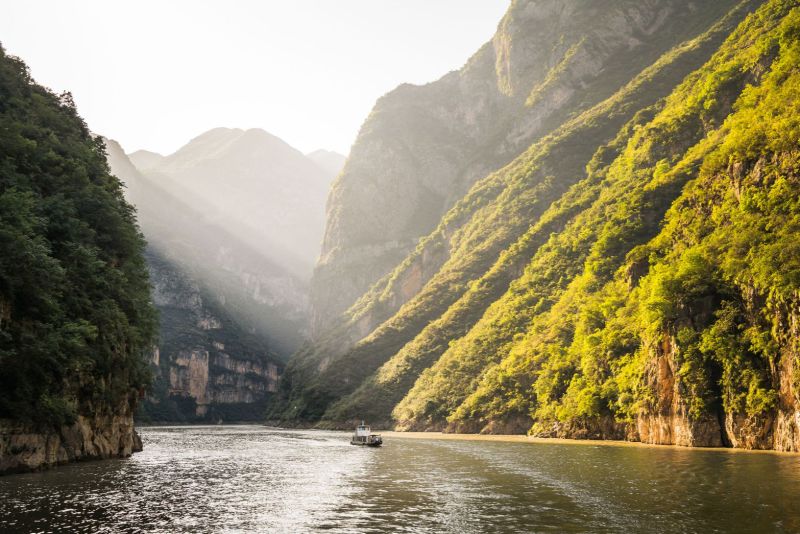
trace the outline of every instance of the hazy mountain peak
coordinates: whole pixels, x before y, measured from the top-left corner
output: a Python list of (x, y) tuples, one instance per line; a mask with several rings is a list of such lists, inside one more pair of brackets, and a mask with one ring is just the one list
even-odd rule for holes
[(259, 141), (264, 142), (279, 142), (288, 145), (288, 144), (280, 138), (261, 128), (252, 128), (245, 131), (244, 132), (242, 137), (245, 139), (250, 139)]
[(226, 139), (233, 139), (237, 138), (243, 134), (245, 130), (239, 128), (215, 127), (192, 138), (187, 144), (203, 141), (218, 141)]
[(145, 171), (156, 167), (163, 161), (164, 156), (158, 153), (146, 150), (138, 150), (127, 155), (128, 159), (141, 171)]
[(306, 154), (306, 156), (317, 164), (321, 168), (331, 175), (334, 179), (339, 173), (343, 167), (347, 157), (337, 152), (323, 149), (319, 149)]
[[(139, 168), (139, 162), (134, 162), (131, 156), (126, 155), (118, 141), (106, 137), (102, 137), (105, 144), (108, 161), (112, 171), (116, 176), (126, 187), (126, 197), (129, 197), (129, 189), (134, 181)], [(157, 154), (141, 150), (134, 153), (139, 155), (142, 160), (146, 159), (147, 154)]]
[(161, 166), (170, 168), (174, 170), (187, 166), (192, 166), (202, 161), (218, 158), (223, 154), (244, 135), (245, 130), (219, 127), (203, 133), (193, 138), (185, 145), (172, 154), (166, 156)]
[(263, 142), (278, 142), (286, 144), (283, 140), (261, 128), (251, 128), (247, 129), (222, 127), (215, 127), (191, 139), (181, 150), (186, 147), (210, 144), (220, 144), (233, 143), (242, 140), (257, 140)]
[(326, 169), (278, 137), (260, 128), (246, 129), (219, 127), (201, 133), (175, 152), (160, 159), (158, 165), (150, 168), (146, 174), (180, 198), (187, 194), (204, 203), (204, 214), (214, 219), (253, 248), (305, 279), (309, 277), (318, 253), (324, 227), (325, 205), (329, 183), (335, 172)]
[(231, 161), (241, 165), (245, 161), (260, 162), (269, 165), (288, 160), (304, 160), (302, 163), (312, 166), (300, 152), (278, 137), (260, 128), (246, 129), (218, 127), (203, 133), (192, 139), (185, 145), (172, 154), (164, 158), (157, 170), (173, 176), (195, 168), (202, 167), (211, 162)]

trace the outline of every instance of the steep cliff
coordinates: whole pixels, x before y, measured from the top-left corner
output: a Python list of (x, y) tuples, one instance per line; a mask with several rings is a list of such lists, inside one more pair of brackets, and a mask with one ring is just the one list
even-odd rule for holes
[[(674, 27), (689, 11), (700, 17), (689, 27), (698, 32), (698, 20), (705, 18), (705, 28), (691, 39), (661, 53), (654, 63), (637, 63), (643, 70), (620, 82), (613, 68), (608, 78), (601, 74), (597, 84), (610, 84), (617, 90), (597, 104), (563, 109), (564, 121), (505, 167), (478, 181), (444, 216), (439, 223), (393, 271), (364, 294), (343, 316), (292, 359), (283, 385), (289, 409), (284, 416), (317, 418), (334, 402), (356, 390), (375, 371), (406, 348), (415, 361), (401, 364), (409, 370), (401, 384), (392, 385), (392, 395), (377, 395), (377, 401), (368, 401), (374, 395), (366, 390), (349, 413), (371, 405), (385, 417), (422, 370), (438, 358), (452, 339), (463, 336), (491, 302), (502, 294), (550, 233), (561, 229), (580, 204), (553, 217), (542, 217), (546, 209), (578, 181), (598, 148), (613, 140), (620, 128), (642, 110), (667, 95), (675, 85), (707, 59), (746, 12), (750, 2), (719, 18), (716, 10), (693, 13), (688, 7), (662, 20), (649, 34), (648, 48), (673, 46)], [(580, 101), (600, 98), (599, 86), (587, 85)], [(608, 37), (602, 26), (592, 24), (598, 45)], [(534, 33), (540, 22), (534, 17), (522, 33)], [(506, 19), (521, 9), (528, 12), (524, 2), (513, 4)], [(354, 148), (339, 181), (346, 179), (348, 167), (358, 153)], [(597, 15), (593, 3), (585, 4), (591, 15)], [(660, 4), (649, 13), (654, 18), (664, 5)], [(337, 406), (333, 419), (344, 417)], [(607, 22), (616, 29), (617, 19), (613, 17)], [(328, 209), (333, 210), (336, 185)], [(385, 194), (389, 202), (395, 190), (391, 189)], [(614, 157), (612, 146), (603, 157)], [(588, 23), (584, 12), (578, 19)], [(418, 346), (407, 345), (416, 338)], [(343, 287), (332, 283), (331, 290)]]
[(329, 198), (327, 225), (321, 254), (311, 287), (313, 333), (320, 336), (348, 307), (405, 258), (476, 181), (510, 162), (536, 141), (563, 124), (566, 119), (602, 102), (672, 47), (705, 31), (712, 22), (724, 14), (735, 2), (696, 2), (687, 0), (649, 1), (578, 1), (543, 0), (513, 2), (491, 42), (483, 46), (461, 69), (425, 86), (403, 85), (380, 99), (365, 122)]
[[(797, 359), (798, 228), (798, 65), (800, 9), (797, 1), (739, 2), (701, 33), (666, 52), (613, 95), (560, 124), (509, 165), (481, 179), (391, 273), (365, 293), (335, 325), (294, 357), (280, 386), (286, 401), (275, 408), (273, 415), (321, 421), (320, 425), (340, 425), (361, 417), (406, 429), (482, 432), (527, 432), (544, 436), (637, 440), (652, 443), (798, 450)], [(542, 3), (515, 2), (510, 11), (537, 8)], [(545, 88), (529, 95), (537, 103)], [(564, 69), (559, 65), (545, 87)]]
[(153, 251), (146, 254), (153, 290), (153, 299), (160, 312), (160, 337), (157, 351), (152, 356), (155, 378), (153, 390), (144, 400), (142, 416), (152, 420), (175, 421), (236, 421), (260, 419), (271, 394), (277, 390), (278, 377), (284, 363), (270, 350), (267, 337), (249, 332), (245, 323), (232, 317), (229, 311), (215, 299), (202, 284), (188, 275), (187, 271), (178, 267)]
[[(523, 425), (537, 434), (594, 437), (624, 436), (646, 442), (797, 450), (797, 399), (793, 384), (797, 337), (792, 325), (797, 296), (797, 211), (798, 62), (800, 10), (796, 2), (769, 2), (742, 24), (709, 63), (679, 87), (654, 119), (630, 137), (624, 154), (611, 166), (649, 179), (638, 206), (629, 194), (615, 221), (602, 230), (581, 271), (554, 300), (551, 310), (534, 316), (525, 336), (483, 369), (471, 393), (446, 417), (452, 425), (491, 430), (491, 426)], [(655, 200), (670, 207), (655, 227), (643, 216)], [(398, 416), (411, 413), (398, 406)]]
[(113, 171), (125, 181), (127, 198), (137, 207), (140, 224), (149, 243), (146, 255), (155, 304), (160, 312), (159, 341), (150, 363), (155, 377), (153, 388), (143, 402), (140, 417), (152, 421), (189, 421), (254, 420), (261, 417), (266, 403), (276, 386), (283, 363), (281, 356), (295, 347), (306, 328), (305, 285), (299, 278), (220, 226), (202, 198), (186, 192), (179, 198), (154, 179), (139, 172), (116, 142), (107, 140), (109, 162)]
[(133, 427), (133, 412), (140, 394), (149, 383), (144, 354), (150, 349), (156, 325), (143, 254), (144, 243), (135, 224), (134, 210), (124, 199), (119, 181), (110, 174), (101, 140), (92, 136), (77, 112), (69, 94), (56, 95), (33, 82), (23, 62), (9, 56), (0, 48), (0, 263), (0, 472), (31, 470), (80, 459), (126, 456), (141, 447)]

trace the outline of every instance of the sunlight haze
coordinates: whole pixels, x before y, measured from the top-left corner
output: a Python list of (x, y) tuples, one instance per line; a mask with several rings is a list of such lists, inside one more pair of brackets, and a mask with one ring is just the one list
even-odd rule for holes
[(0, 24), (0, 41), (9, 53), (25, 58), (36, 81), (58, 92), (71, 90), (79, 110), (93, 131), (118, 140), (128, 152), (143, 148), (167, 154), (212, 127), (264, 128), (306, 153), (322, 147), (346, 154), (376, 99), (401, 83), (427, 83), (462, 65), (492, 35), (509, 2), (505, 0), (446, 0), (376, 1), (364, 0), (267, 2), (243, 1), (106, 2), (98, 1), (66, 2), (52, 1), (6, 2)]

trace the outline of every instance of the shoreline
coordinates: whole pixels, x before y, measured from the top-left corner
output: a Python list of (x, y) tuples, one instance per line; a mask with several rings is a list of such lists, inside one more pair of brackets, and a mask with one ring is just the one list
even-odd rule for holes
[[(393, 439), (459, 441), (479, 441), (558, 445), (585, 446), (626, 447), (687, 451), (696, 451), (738, 453), (774, 454), (792, 456), (800, 456), (800, 451), (780, 451), (772, 449), (749, 449), (730, 447), (708, 447), (645, 443), (633, 441), (537, 437), (520, 434), (483, 434), (407, 431), (373, 429), (374, 433)], [(243, 422), (225, 422), (221, 424), (211, 423), (183, 423), (165, 422), (136, 426), (141, 428), (156, 427), (165, 427), (169, 428), (184, 427), (195, 427), (256, 426), (270, 430), (291, 431), (307, 431), (341, 433), (349, 433), (353, 430), (344, 429), (316, 428), (312, 426), (279, 426), (274, 421), (268, 422)]]
[(626, 447), (657, 449), (667, 449), (691, 452), (695, 451), (708, 452), (743, 453), (774, 454), (792, 456), (800, 456), (800, 452), (786, 451), (780, 451), (772, 449), (749, 449), (729, 447), (705, 447), (685, 446), (670, 444), (657, 444), (619, 440), (605, 440), (533, 437), (525, 435), (505, 434), (466, 434), (435, 432), (409, 432), (389, 430), (376, 432), (386, 437), (404, 439), (429, 439), (449, 441), (480, 441), (559, 445), (587, 446)]

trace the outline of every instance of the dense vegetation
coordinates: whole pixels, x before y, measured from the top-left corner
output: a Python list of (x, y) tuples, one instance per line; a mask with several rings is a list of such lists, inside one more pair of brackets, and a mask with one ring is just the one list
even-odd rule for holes
[[(620, 128), (640, 111), (668, 94), (687, 74), (705, 62), (752, 3), (745, 2), (718, 23), (711, 15), (704, 33), (664, 53), (661, 58), (623, 85), (615, 94), (561, 125), (506, 167), (478, 182), (444, 217), (438, 226), (399, 267), (355, 304), (347, 314), (347, 323), (330, 331), (293, 359), (283, 385), (290, 399), (284, 417), (318, 418), (330, 407), (331, 411), (326, 417), (336, 420), (356, 418), (361, 414), (384, 419), (422, 371), (438, 359), (453, 340), (463, 336), (485, 311), (487, 306), (503, 294), (551, 232), (558, 232), (591, 196), (558, 202), (559, 209), (544, 212), (584, 176), (584, 170), (599, 146), (615, 138)], [(428, 280), (420, 290), (403, 304), (402, 285), (416, 267)], [(598, 164), (613, 158), (615, 149), (608, 149), (594, 157)], [(360, 327), (364, 322), (380, 324), (365, 337)], [(334, 402), (363, 384), (362, 390), (331, 407)], [(353, 348), (341, 346), (354, 337), (364, 336)], [(595, 47), (603, 40), (595, 36)], [(372, 376), (385, 363), (384, 368)]]
[(0, 47), (0, 251), (0, 417), (43, 425), (58, 425), (72, 422), (78, 414), (114, 413), (122, 403), (130, 403), (149, 382), (143, 351), (150, 350), (157, 323), (143, 256), (143, 240), (137, 229), (133, 208), (125, 202), (119, 181), (109, 173), (102, 140), (92, 136), (77, 112), (69, 94), (56, 95), (34, 83), (22, 61), (9, 56)]
[[(342, 311), (346, 321), (357, 325), (344, 331), (349, 346), (396, 313), (401, 305), (431, 277), (463, 241), (456, 234), (468, 220), (449, 217), (448, 213), (478, 181), (509, 164), (534, 144), (569, 121), (608, 98), (671, 49), (701, 34), (740, 1), (697, 2), (690, 0), (523, 0), (512, 2), (493, 39), (478, 50), (462, 68), (434, 82), (419, 86), (404, 84), (381, 98), (365, 121), (343, 171), (330, 193), (327, 229), (311, 290), (315, 334), (327, 339), (311, 348), (321, 360), (342, 349), (321, 327), (335, 326)], [(504, 189), (501, 181), (486, 181), (481, 195), (469, 195), (476, 205), (462, 204), (463, 209), (449, 212), (467, 218)], [(658, 92), (664, 94), (693, 68), (678, 64), (674, 78), (665, 78)], [(447, 222), (444, 233), (429, 241), (443, 220)], [(428, 243), (408, 262), (421, 239)], [(576, 179), (558, 171), (552, 177), (572, 181)], [(364, 295), (359, 306), (345, 311)], [(369, 288), (383, 277), (380, 287)], [(603, 141), (587, 142), (596, 148)], [(496, 250), (487, 247), (487, 257)], [(403, 263), (407, 270), (394, 269)]]
[[(482, 376), (465, 402), (461, 396), (443, 401), (449, 420), (474, 428), (490, 422), (533, 419), (535, 432), (557, 424), (586, 424), (605, 415), (618, 422), (632, 422), (639, 414), (656, 412), (659, 392), (648, 375), (654, 357), (667, 346), (673, 346), (677, 377), (690, 419), (716, 418), (720, 400), (725, 414), (754, 416), (776, 406), (778, 383), (766, 374), (771, 359), (774, 366), (781, 357), (780, 325), (762, 318), (772, 315), (773, 297), (788, 302), (796, 285), (796, 213), (790, 199), (797, 196), (792, 175), (792, 156), (783, 153), (797, 148), (796, 89), (790, 74), (796, 67), (798, 10), (787, 15), (790, 3), (775, 4), (748, 20), (705, 67), (687, 79), (667, 101), (661, 113), (633, 134), (624, 153), (610, 167), (609, 173), (629, 182), (610, 183), (606, 190), (617, 199), (610, 206), (596, 207), (598, 215), (587, 221), (583, 233), (597, 227), (599, 233), (577, 276), (557, 295), (550, 311), (534, 315), (525, 336), (509, 348), (499, 364), (480, 369)], [(748, 195), (759, 197), (768, 193), (774, 203), (755, 210), (747, 208)], [(412, 391), (397, 413), (412, 419), (416, 392)], [(652, 212), (671, 204), (664, 220)], [(447, 374), (434, 372), (426, 379), (435, 383)], [(688, 179), (693, 179), (673, 204), (674, 195)], [(757, 283), (752, 268), (757, 264), (762, 279)], [(777, 258), (769, 247), (778, 245), (783, 253)], [(732, 109), (724, 123), (718, 119)], [(782, 184), (774, 190), (773, 179)]]
[[(800, 8), (796, 1), (743, 2), (721, 23), (670, 52), (609, 99), (563, 125), (506, 168), (479, 182), (415, 253), (421, 257), (428, 242), (448, 251), (422, 288), (350, 350), (330, 351), (322, 362), (303, 352), (297, 362), (317, 365), (308, 389), (296, 388), (292, 416), (319, 417), (333, 425), (363, 415), (407, 428), (499, 432), (530, 432), (542, 435), (638, 439), (660, 443), (727, 444), (744, 447), (798, 449), (800, 434), (792, 421), (797, 409), (798, 306), (800, 302), (800, 175), (800, 71)], [(580, 42), (548, 74), (554, 78), (579, 51)], [(384, 281), (358, 303), (354, 310), (370, 306)], [(547, 79), (530, 94), (534, 102), (551, 82)], [(395, 276), (415, 265), (413, 253)]]

